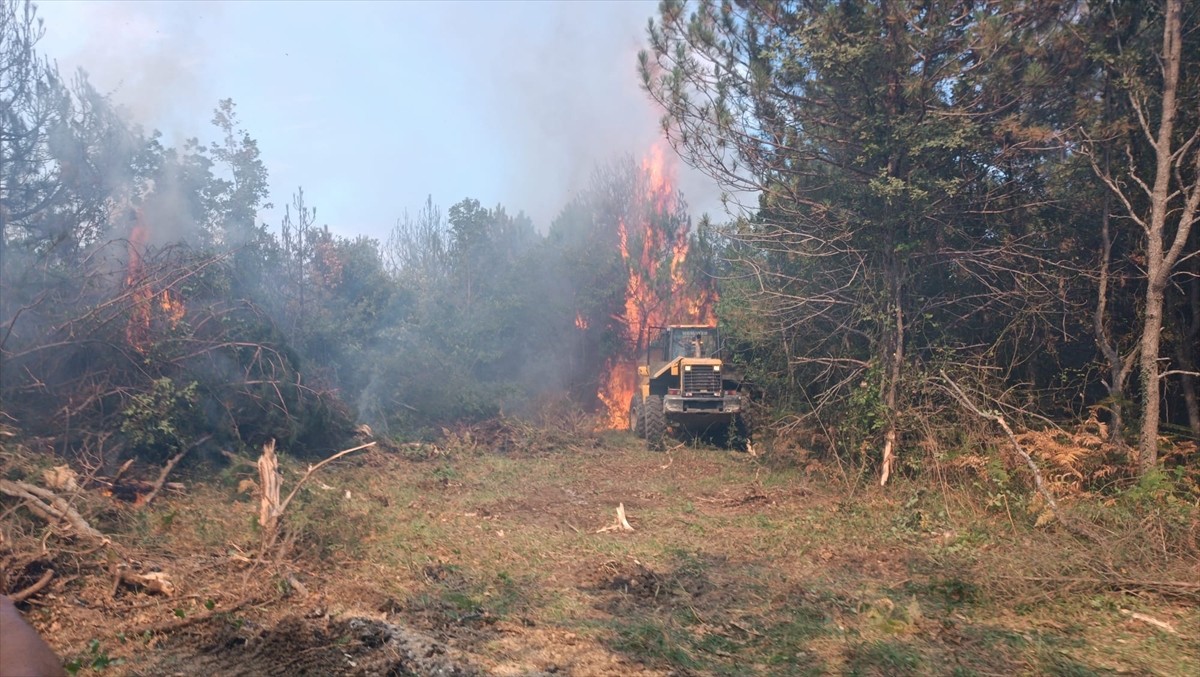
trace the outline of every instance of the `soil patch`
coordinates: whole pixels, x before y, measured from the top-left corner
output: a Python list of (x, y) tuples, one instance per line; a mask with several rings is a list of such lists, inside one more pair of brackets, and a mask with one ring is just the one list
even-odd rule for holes
[(139, 665), (131, 672), (136, 675), (195, 674), (214, 674), (234, 676), (335, 675), (355, 676), (361, 675), (469, 677), (481, 673), (465, 659), (455, 655), (446, 645), (410, 628), (376, 619), (357, 617), (337, 619), (288, 616), (266, 629), (257, 629), (250, 624), (224, 623), (208, 635), (197, 638), (180, 637), (161, 647), (162, 655), (148, 664)]

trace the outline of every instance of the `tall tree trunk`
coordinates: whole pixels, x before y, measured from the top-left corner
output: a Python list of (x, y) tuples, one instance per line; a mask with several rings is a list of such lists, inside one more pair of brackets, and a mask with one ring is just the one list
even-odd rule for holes
[[(1140, 379), (1143, 402), (1139, 448), (1139, 468), (1143, 475), (1156, 468), (1160, 417), (1160, 389), (1159, 364), (1165, 288), (1172, 268), (1187, 237), (1187, 229), (1191, 226), (1187, 214), (1183, 215), (1176, 232), (1175, 245), (1164, 253), (1164, 240), (1171, 199), (1172, 170), (1175, 163), (1173, 140), (1177, 111), (1177, 93), (1181, 60), (1182, 24), (1181, 0), (1167, 0), (1161, 57), (1163, 78), (1160, 119), (1156, 137), (1153, 143), (1156, 160), (1154, 181), (1151, 193), (1150, 218), (1146, 224), (1147, 244), (1146, 251), (1147, 283), (1141, 340)], [(1198, 192), (1193, 186), (1191, 198)]]
[[(1164, 320), (1164, 297), (1172, 272), (1186, 246), (1200, 206), (1200, 186), (1195, 178), (1200, 174), (1200, 129), (1193, 127), (1176, 139), (1176, 123), (1179, 116), (1179, 94), (1182, 53), (1182, 0), (1164, 0), (1162, 48), (1155, 55), (1161, 71), (1161, 89), (1157, 90), (1149, 83), (1129, 86), (1126, 92), (1136, 125), (1127, 140), (1126, 154), (1130, 161), (1127, 176), (1116, 177), (1091, 154), (1093, 169), (1134, 222), (1140, 226), (1146, 238), (1145, 250), (1146, 286), (1141, 331), (1138, 344), (1140, 394), (1142, 398), (1141, 428), (1138, 449), (1139, 472), (1144, 475), (1157, 467), (1161, 401), (1160, 353)], [(1154, 163), (1153, 176), (1139, 176), (1134, 158), (1141, 154), (1135, 148), (1143, 139), (1149, 146)], [(1153, 98), (1160, 98), (1156, 129), (1153, 123)], [(1134, 81), (1140, 76), (1136, 72), (1124, 74), (1123, 80)], [(1138, 204), (1143, 195), (1149, 199), (1148, 212)], [(1140, 192), (1133, 194), (1126, 186), (1134, 186)], [(1195, 92), (1185, 93), (1184, 101), (1189, 100)]]
[[(1150, 283), (1147, 290), (1140, 350), (1140, 384), (1143, 402), (1140, 437), (1138, 451), (1139, 469), (1143, 475), (1154, 469), (1157, 464), (1157, 449), (1160, 418), (1160, 403), (1161, 397), (1158, 359), (1161, 342), (1163, 295), (1163, 286)], [(1155, 272), (1153, 266), (1150, 271), (1153, 278)]]
[(899, 263), (893, 260), (889, 266), (889, 296), (894, 325), (890, 333), (891, 340), (884, 343), (890, 353), (885, 361), (888, 365), (884, 398), (888, 419), (882, 458), (880, 485), (885, 485), (890, 477), (896, 461), (895, 451), (898, 437), (897, 422), (898, 384), (902, 376), (902, 366), (904, 358), (905, 336), (905, 329), (903, 307), (903, 281)]
[[(1122, 358), (1118, 345), (1109, 332), (1107, 307), (1111, 268), (1113, 239), (1111, 226), (1113, 195), (1105, 191), (1101, 221), (1101, 236), (1102, 244), (1097, 294), (1097, 303), (1093, 319), (1094, 338), (1109, 367), (1109, 380), (1106, 386), (1109, 394), (1110, 410), (1112, 418), (1109, 429), (1109, 441), (1122, 450), (1126, 450), (1125, 437), (1124, 405), (1127, 401), (1126, 386), (1137, 352), (1136, 347)], [(1113, 120), (1111, 73), (1106, 73), (1103, 95), (1104, 105), (1104, 126), (1108, 126)], [(1103, 169), (1105, 174), (1111, 174), (1111, 145), (1106, 142), (1103, 153)]]

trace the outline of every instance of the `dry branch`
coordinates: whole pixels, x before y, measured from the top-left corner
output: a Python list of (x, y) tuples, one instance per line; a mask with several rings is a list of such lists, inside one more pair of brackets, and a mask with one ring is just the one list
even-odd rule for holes
[(1178, 634), (1178, 631), (1169, 623), (1145, 614), (1130, 611), (1122, 608), (1121, 613), (1131, 618), (1151, 625), (1171, 634)]
[(1057, 501), (1046, 486), (1040, 470), (1030, 455), (1020, 444), (1011, 428), (1002, 415), (994, 411), (986, 411), (979, 408), (962, 389), (941, 370), (940, 374), (953, 397), (965, 408), (976, 415), (996, 422), (1004, 432), (1015, 450), (1025, 462), (1032, 474), (1037, 492), (1046, 503), (1052, 515), (1071, 532), (1093, 541), (1099, 540), (1096, 536), (1083, 526), (1065, 517), (1060, 511)]
[(55, 571), (48, 568), (36, 582), (25, 589), (9, 595), (10, 599), (15, 603), (21, 602), (31, 597), (39, 592), (46, 587), (55, 575)]
[(202, 444), (212, 437), (209, 435), (204, 435), (194, 443), (186, 447), (168, 461), (161, 471), (159, 476), (141, 502), (142, 507), (149, 505), (163, 487), (167, 477), (176, 464), (192, 449)]
[(175, 593), (175, 587), (166, 572), (151, 572), (143, 574), (129, 570), (126, 566), (122, 565), (117, 569), (114, 582), (112, 596), (116, 593), (122, 583), (136, 589), (143, 589), (148, 592), (161, 594), (169, 598)]
[(278, 471), (278, 461), (275, 452), (275, 440), (270, 440), (263, 448), (263, 453), (258, 462), (260, 478), (261, 496), (259, 518), (263, 533), (262, 547), (260, 555), (274, 544), (278, 534), (279, 521), (293, 498), (316, 471), (335, 460), (351, 453), (375, 446), (377, 442), (371, 442), (341, 451), (318, 463), (310, 466), (288, 495), (281, 502), (280, 497), (282, 477)]
[(130, 458), (121, 466), (110, 481), (111, 485), (114, 487), (118, 485), (125, 474), (133, 464), (136, 458)]
[(105, 546), (112, 541), (95, 529), (64, 499), (47, 490), (24, 482), (9, 480), (0, 480), (0, 493), (16, 498), (24, 499), (30, 510), (50, 522), (66, 522), (77, 534), (93, 540)]
[(193, 624), (227, 616), (256, 601), (252, 597), (240, 601), (228, 608), (210, 611), (182, 618), (177, 617), (167, 622), (139, 625), (124, 632), (128, 636), (134, 636), (149, 633), (167, 632), (179, 629)]
[(306, 472), (297, 483), (293, 489), (279, 506), (279, 513), (282, 514), (300, 489), (313, 474), (322, 467), (335, 460), (351, 453), (375, 446), (377, 443), (373, 441), (368, 443), (364, 444), (341, 451), (320, 462), (315, 465), (310, 465)]

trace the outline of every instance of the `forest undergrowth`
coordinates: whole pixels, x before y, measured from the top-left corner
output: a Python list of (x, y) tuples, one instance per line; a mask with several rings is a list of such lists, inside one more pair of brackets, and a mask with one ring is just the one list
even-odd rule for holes
[[(203, 667), (219, 674), (420, 674), (432, 659), (452, 674), (541, 675), (720, 674), (1194, 674), (1200, 667), (1197, 567), (1200, 562), (1195, 476), (1168, 472), (1117, 491), (1106, 483), (1088, 432), (1021, 436), (1045, 470), (1062, 515), (1088, 526), (1089, 539), (1048, 518), (1017, 463), (997, 462), (1005, 454), (947, 454), (928, 466), (938, 481), (900, 479), (884, 490), (874, 484), (870, 472), (808, 451), (798, 435), (763, 442), (754, 456), (681, 442), (665, 453), (646, 452), (627, 433), (592, 431), (586, 420), (557, 417), (554, 425), (502, 420), (445, 432), (436, 442), (376, 445), (314, 472), (283, 516), (279, 545), (263, 553), (259, 523), (260, 475), (253, 458), (231, 459), (225, 468), (192, 467), (179, 486), (145, 506), (122, 501), (94, 478), (78, 477), (72, 490), (34, 442), (5, 441), (0, 476), (54, 490), (110, 542), (94, 542), (31, 511), (29, 501), (3, 500), (4, 591), (25, 591), (53, 571), (47, 583), (22, 602), (25, 612), (76, 674), (168, 674)], [(283, 492), (294, 488), (306, 469), (280, 449)], [(168, 595), (145, 583), (153, 573), (169, 583)], [(633, 531), (617, 529), (616, 507), (622, 506)], [(1172, 451), (1194, 460), (1194, 447)]]

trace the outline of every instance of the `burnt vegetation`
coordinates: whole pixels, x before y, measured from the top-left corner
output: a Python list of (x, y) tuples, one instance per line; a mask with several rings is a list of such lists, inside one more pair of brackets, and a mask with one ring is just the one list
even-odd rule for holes
[[(252, 475), (238, 466), (274, 439), (285, 458), (314, 462), (366, 438), (420, 471), (431, 494), (461, 489), (456, 462), (488, 453), (529, 459), (601, 449), (627, 421), (638, 355), (660, 324), (714, 322), (721, 330), (723, 355), (754, 387), (746, 436), (756, 469), (750, 495), (768, 504), (757, 470), (798, 482), (816, 475), (851, 496), (870, 484), (901, 483), (911, 500), (880, 519), (908, 545), (933, 533), (926, 491), (950, 491), (998, 524), (1060, 528), (1081, 570), (1059, 570), (1048, 555), (1022, 582), (986, 580), (997, 596), (1028, 583), (1196, 601), (1200, 590), (1186, 575), (1200, 555), (1200, 7), (1187, 2), (663, 2), (637, 63), (645, 90), (662, 111), (667, 161), (697, 166), (728, 191), (729, 214), (694, 219), (657, 159), (613, 158), (549, 225), (467, 197), (444, 210), (432, 200), (400, 215), (385, 239), (339, 236), (301, 188), (288, 198), (281, 224), (263, 224), (269, 170), (231, 100), (217, 101), (208, 137), (175, 145), (130, 121), (82, 72), (66, 75), (37, 46), (44, 27), (30, 2), (0, 0), (0, 440), (0, 480), (24, 484), (52, 465), (70, 464), (96, 486), (114, 487), (131, 460), (165, 479), (169, 471), (231, 485)], [(804, 597), (792, 620), (724, 618), (718, 574), (738, 553), (677, 553), (658, 567), (618, 558), (596, 564), (595, 609), (636, 619), (612, 645), (653, 667), (736, 671), (738, 650), (775, 665), (809, 664), (801, 647), (870, 604)], [(26, 519), (0, 543), (1, 594), (29, 588), (51, 565), (87, 570), (86, 553), (69, 562), (33, 551), (39, 518), (6, 497), (2, 515)], [(477, 624), (497, 585), (437, 578), (426, 567), (432, 597), (397, 605), (439, 619), (428, 631)], [(901, 642), (860, 640), (835, 668), (921, 674), (931, 658)], [(927, 596), (951, 610), (977, 601), (968, 558), (945, 547), (954, 575)], [(338, 504), (307, 503), (329, 512), (285, 543), (329, 559)], [(101, 528), (136, 529), (142, 520), (91, 497), (80, 509)], [(911, 596), (897, 585), (876, 607), (884, 625)], [(387, 495), (380, 506), (420, 505), (414, 496)], [(787, 633), (788, 655), (767, 655), (778, 633)], [(314, 630), (322, 643), (343, 630), (339, 621)], [(676, 461), (663, 457), (641, 463), (647, 475)], [(725, 635), (708, 635), (710, 612), (725, 624)]]

